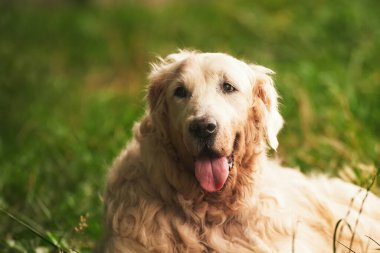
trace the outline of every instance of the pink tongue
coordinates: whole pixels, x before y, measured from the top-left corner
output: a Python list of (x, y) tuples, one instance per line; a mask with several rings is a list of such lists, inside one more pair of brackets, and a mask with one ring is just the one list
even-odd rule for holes
[(198, 181), (203, 189), (208, 192), (214, 192), (220, 190), (224, 185), (227, 179), (229, 174), (229, 170), (228, 161), (226, 157), (214, 158), (204, 157), (199, 159), (195, 163), (195, 175)]

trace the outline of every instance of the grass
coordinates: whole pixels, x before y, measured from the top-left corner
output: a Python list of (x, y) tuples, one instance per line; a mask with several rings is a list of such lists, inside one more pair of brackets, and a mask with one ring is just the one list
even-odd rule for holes
[[(144, 111), (143, 95), (149, 63), (157, 55), (165, 55), (179, 48), (194, 48), (206, 51), (223, 51), (266, 66), (277, 72), (275, 79), (281, 97), (281, 110), (287, 124), (280, 135), (280, 147), (278, 153), (285, 165), (297, 167), (306, 172), (322, 171), (334, 175), (339, 175), (364, 186), (379, 167), (380, 147), (380, 62), (380, 17), (377, 12), (380, 2), (374, 0), (352, 1), (254, 1), (242, 0), (228, 2), (214, 1), (179, 1), (147, 2), (129, 1), (123, 4), (94, 4), (87, 0), (82, 3), (34, 4), (2, 4), (0, 8), (0, 207), (29, 225), (59, 247), (74, 249), (78, 252), (89, 252), (100, 236), (102, 207), (101, 196), (107, 168), (117, 154), (129, 139), (132, 124)], [(0, 247), (3, 252), (57, 252), (57, 248), (51, 245), (4, 213), (0, 213)], [(379, 184), (372, 189), (379, 194)]]

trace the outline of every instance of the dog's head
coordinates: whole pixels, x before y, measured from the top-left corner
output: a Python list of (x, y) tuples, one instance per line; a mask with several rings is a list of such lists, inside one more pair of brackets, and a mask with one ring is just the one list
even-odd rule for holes
[(153, 66), (148, 89), (148, 96), (149, 108), (155, 125), (161, 129), (161, 134), (173, 147), (177, 154), (179, 162), (192, 173), (204, 191), (209, 192), (216, 192), (226, 188), (227, 182), (237, 182), (239, 173), (239, 167), (251, 165), (253, 156), (265, 150), (266, 142), (275, 150), (278, 144), (276, 135), (282, 126), (282, 119), (277, 108), (277, 95), (270, 75), (272, 71), (261, 66), (248, 64), (225, 54), (217, 53), (204, 53), (184, 51), (170, 55)]

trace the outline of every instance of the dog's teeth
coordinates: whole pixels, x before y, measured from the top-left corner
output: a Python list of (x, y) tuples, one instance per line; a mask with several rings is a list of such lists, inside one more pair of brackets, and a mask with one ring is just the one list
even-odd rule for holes
[(234, 157), (232, 155), (228, 160), (229, 171), (230, 170), (231, 170), (233, 166), (234, 161)]

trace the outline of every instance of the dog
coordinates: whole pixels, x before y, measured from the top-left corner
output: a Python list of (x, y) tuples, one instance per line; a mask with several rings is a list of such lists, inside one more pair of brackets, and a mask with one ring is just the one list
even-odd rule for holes
[(372, 193), (352, 184), (323, 176), (308, 177), (293, 169), (281, 167), (278, 162), (267, 159), (267, 151), (278, 147), (277, 135), (284, 123), (278, 109), (278, 95), (271, 77), (273, 73), (270, 69), (254, 64), (249, 64), (223, 53), (207, 53), (183, 50), (160, 59), (152, 65), (147, 94), (148, 109), (142, 119), (134, 125), (132, 139), (115, 161), (108, 175), (105, 193), (105, 235), (100, 251), (109, 253), (150, 252), (180, 253), (185, 252), (208, 252), (231, 253), (260, 252), (378, 252), (380, 237), (380, 199)]

